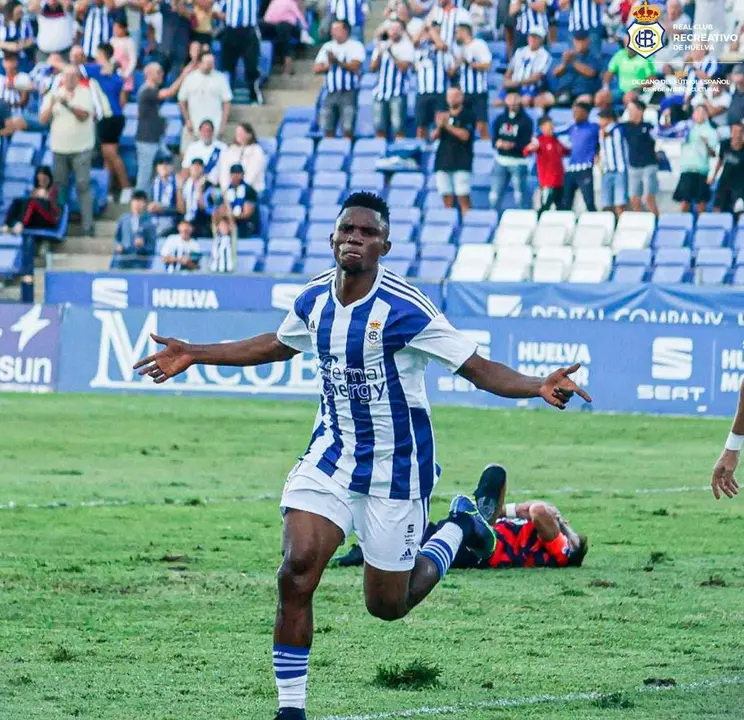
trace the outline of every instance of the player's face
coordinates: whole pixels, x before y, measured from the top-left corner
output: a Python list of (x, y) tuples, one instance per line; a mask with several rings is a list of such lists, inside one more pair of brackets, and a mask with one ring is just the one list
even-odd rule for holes
[(378, 212), (365, 208), (347, 208), (338, 218), (334, 232), (331, 238), (331, 244), (337, 265), (347, 273), (354, 274), (371, 270), (376, 267), (381, 257), (388, 253), (390, 246), (387, 238), (388, 230)]

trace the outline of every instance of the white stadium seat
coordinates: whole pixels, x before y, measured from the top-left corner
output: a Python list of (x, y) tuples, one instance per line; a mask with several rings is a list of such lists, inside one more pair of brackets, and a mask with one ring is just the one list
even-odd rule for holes
[(578, 219), (576, 230), (574, 237), (575, 239), (579, 234), (579, 232), (589, 227), (594, 228), (599, 226), (605, 229), (608, 243), (615, 229), (616, 219), (614, 213), (607, 211), (599, 211), (597, 212), (587, 212), (580, 215)]
[(591, 226), (577, 227), (572, 242), (574, 248), (589, 247), (600, 247), (606, 245), (609, 241), (611, 237), (611, 233), (608, 234), (606, 229), (599, 225)]
[(499, 222), (499, 226), (507, 226), (511, 227), (515, 226), (526, 227), (533, 229), (538, 225), (538, 216), (536, 211), (532, 210), (527, 210), (507, 209), (502, 215)]
[(612, 265), (612, 253), (609, 247), (587, 247), (575, 249), (574, 264), (579, 265), (596, 265), (608, 267)]
[(489, 280), (493, 282), (522, 282), (528, 280), (530, 275), (530, 265), (519, 264), (501, 263), (497, 262), (490, 271)]
[(534, 265), (532, 278), (534, 282), (543, 283), (555, 283), (562, 282), (566, 279), (567, 267), (562, 262), (553, 260), (536, 260)]
[(595, 265), (575, 264), (571, 269), (567, 282), (578, 283), (598, 283), (606, 281), (608, 279), (611, 267), (610, 265), (605, 266)]
[(539, 262), (543, 263), (548, 262), (558, 262), (567, 267), (573, 263), (573, 249), (569, 246), (549, 246), (536, 249), (535, 264)]
[(627, 211), (622, 213), (618, 221), (616, 229), (616, 234), (621, 231), (628, 230), (635, 230), (644, 231), (649, 239), (653, 234), (655, 229), (656, 219), (655, 215), (650, 212), (639, 212)]
[(528, 266), (532, 264), (533, 256), (533, 248), (530, 246), (504, 246), (497, 248), (497, 262), (508, 264), (519, 264)]
[(632, 250), (645, 248), (649, 245), (650, 237), (644, 229), (617, 229), (613, 237), (612, 248), (614, 253), (627, 249)]
[(560, 246), (565, 245), (569, 236), (566, 228), (561, 225), (544, 225), (540, 224), (536, 229), (533, 240), (533, 245), (537, 247)]
[(522, 246), (531, 244), (534, 228), (526, 226), (505, 226), (499, 225), (494, 236), (494, 243), (498, 246)]
[(674, 193), (678, 183), (680, 174), (678, 168), (676, 172), (658, 172), (659, 192)]
[(574, 212), (570, 210), (550, 210), (542, 213), (538, 223), (538, 228), (545, 226), (561, 226), (565, 228), (566, 234), (569, 238), (573, 235), (576, 221), (576, 216)]
[(460, 281), (482, 281), (487, 279), (494, 258), (495, 248), (491, 245), (476, 245), (464, 245), (460, 247), (450, 274), (450, 279)]

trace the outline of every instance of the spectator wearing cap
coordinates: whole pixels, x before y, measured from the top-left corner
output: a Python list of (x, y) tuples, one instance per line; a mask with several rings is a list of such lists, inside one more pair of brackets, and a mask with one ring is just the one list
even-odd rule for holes
[(600, 163), (602, 172), (601, 197), (602, 209), (606, 211), (613, 211), (618, 217), (624, 210), (628, 200), (627, 153), (627, 147), (622, 127), (617, 122), (615, 111), (611, 108), (600, 110), (599, 117), (600, 135), (599, 139)]
[[(596, 107), (605, 108), (611, 107), (615, 103), (621, 102), (626, 105), (632, 99), (636, 99), (641, 91), (650, 85), (657, 76), (657, 72), (653, 62), (649, 59), (644, 58), (633, 51), (626, 40), (626, 47), (618, 50), (610, 60), (607, 70), (604, 74), (602, 89), (596, 94), (595, 101)], [(613, 89), (612, 84), (615, 77), (617, 81), (617, 87)]]
[(220, 154), (219, 173), (219, 184), (222, 189), (226, 189), (230, 182), (230, 168), (237, 163), (243, 168), (243, 180), (259, 194), (265, 190), (265, 175), (267, 160), (266, 154), (259, 143), (253, 126), (248, 123), (239, 123), (236, 128), (233, 142)]
[(529, 34), (536, 30), (541, 30), (540, 37), (547, 38), (549, 26), (548, 11), (557, 7), (557, 0), (512, 0), (509, 6), (509, 15), (515, 18), (515, 48), (518, 49), (527, 45)]
[(527, 39), (527, 45), (517, 49), (508, 66), (503, 87), (493, 105), (498, 107), (503, 106), (508, 92), (517, 92), (522, 99), (522, 105), (529, 107), (538, 103), (537, 99), (544, 96), (545, 80), (552, 61), (550, 54), (543, 46), (545, 34), (541, 27), (535, 25), (530, 32)]
[(162, 101), (175, 97), (186, 74), (185, 69), (171, 86), (167, 88), (162, 88), (164, 74), (162, 66), (157, 63), (150, 63), (145, 67), (144, 74), (145, 80), (137, 95), (138, 121), (136, 136), (137, 175), (136, 184), (137, 189), (146, 191), (149, 187), (156, 156), (160, 148), (165, 130), (165, 120), (160, 115), (160, 105)]
[(512, 90), (506, 94), (506, 107), (503, 113), (495, 119), (492, 131), (493, 146), (495, 151), (491, 192), (489, 198), (492, 207), (500, 211), (505, 189), (510, 181), (518, 208), (527, 209), (531, 207), (531, 199), (528, 192), (528, 161), (524, 150), (530, 145), (534, 130), (533, 120), (524, 110), (521, 97), (518, 92)]
[(264, 103), (259, 84), (260, 37), (258, 32), (259, 0), (218, 0), (218, 11), (214, 14), (226, 24), (221, 38), (222, 46), (222, 65), (224, 70), (229, 73), (231, 85), (235, 85), (235, 75), (239, 59), (243, 59), (245, 83), (249, 93), (249, 102), (254, 103)]
[(147, 211), (152, 215), (158, 236), (170, 234), (175, 228), (174, 219), (178, 212), (178, 201), (179, 179), (173, 169), (173, 162), (171, 156), (161, 156), (156, 162), (156, 174), (150, 190), (150, 200)]
[(603, 6), (607, 0), (559, 0), (559, 10), (564, 11), (569, 11), (569, 33), (574, 35), (578, 32), (586, 33), (593, 53), (601, 57), (603, 32), (602, 17)]
[(453, 208), (456, 197), (461, 213), (466, 213), (470, 208), (470, 193), (474, 150), (475, 116), (471, 108), (465, 104), (464, 95), (460, 88), (453, 86), (448, 89), (446, 96), (448, 112), (438, 114), (432, 140), (439, 140), (434, 165), (437, 188), (446, 208)]
[(415, 49), (400, 20), (394, 19), (389, 21), (384, 35), (376, 42), (371, 61), (370, 70), (378, 73), (378, 79), (374, 94), (373, 113), (376, 136), (382, 138), (387, 138), (391, 132), (397, 140), (405, 137), (407, 114), (407, 97), (409, 73), (415, 58)]
[(546, 93), (537, 99), (536, 106), (546, 108), (556, 105), (564, 107), (570, 106), (577, 100), (591, 103), (601, 84), (601, 74), (603, 67), (603, 62), (600, 54), (596, 53), (591, 49), (589, 34), (584, 31), (578, 31), (574, 34), (573, 43), (573, 49), (564, 52), (560, 62), (553, 70), (553, 75), (557, 80), (557, 86), (555, 96), (550, 93)]
[(76, 23), (72, 0), (30, 0), (27, 9), (29, 14), (36, 17), (38, 25), (37, 42), (37, 60), (46, 60), (51, 54), (56, 53), (66, 56), (75, 41)]
[(90, 174), (93, 149), (95, 145), (94, 107), (90, 89), (82, 85), (77, 69), (67, 65), (62, 73), (62, 81), (60, 86), (50, 91), (43, 100), (40, 112), (40, 121), (44, 124), (50, 123), (49, 143), (54, 156), (54, 179), (60, 189), (60, 204), (64, 204), (70, 176), (74, 173), (80, 208), (83, 234), (89, 236), (94, 235), (93, 210), (93, 201), (90, 184)]
[(230, 181), (223, 195), (224, 207), (225, 211), (233, 220), (239, 238), (246, 238), (260, 234), (260, 218), (258, 200), (258, 196), (255, 190), (244, 181), (242, 164), (234, 164), (230, 169)]
[(461, 22), (456, 26), (454, 50), (453, 50), (454, 64), (450, 71), (450, 75), (464, 93), (465, 97), (465, 103), (473, 112), (478, 133), (481, 138), (490, 139), (488, 124), (488, 73), (492, 60), (492, 55), (486, 42), (473, 37), (472, 27), (469, 22)]
[(178, 191), (177, 206), (179, 212), (192, 226), (198, 237), (206, 236), (210, 233), (211, 221), (211, 215), (210, 211), (212, 186), (205, 175), (203, 161), (199, 158), (195, 158), (190, 165), (187, 176)]
[(631, 100), (627, 106), (627, 120), (622, 125), (628, 156), (628, 188), (630, 199), (630, 209), (634, 211), (641, 211), (643, 202), (649, 211), (659, 215), (655, 196), (659, 193), (658, 172), (658, 163), (656, 153), (655, 129), (652, 125), (644, 120), (645, 104), (639, 100)]
[(571, 148), (565, 180), (563, 201), (561, 210), (573, 210), (574, 199), (577, 191), (581, 193), (587, 210), (593, 213), (596, 209), (594, 192), (593, 169), (599, 146), (599, 126), (595, 123), (588, 120), (592, 107), (589, 103), (577, 101), (572, 107), (574, 123), (566, 132), (570, 141)]
[(334, 137), (340, 121), (343, 136), (353, 138), (356, 115), (356, 104), (362, 64), (366, 58), (366, 52), (362, 43), (350, 37), (350, 24), (345, 20), (335, 20), (331, 26), (331, 39), (322, 46), (315, 60), (313, 71), (317, 74), (324, 74), (326, 92), (320, 112), (319, 123), (326, 137)]
[(147, 211), (147, 193), (137, 190), (132, 196), (130, 203), (130, 210), (122, 215), (117, 222), (115, 234), (115, 253), (111, 265), (111, 269), (149, 269), (150, 258), (155, 254), (156, 229)]
[(216, 70), (214, 55), (210, 49), (200, 55), (198, 70), (190, 73), (184, 78), (178, 93), (178, 98), (185, 125), (181, 143), (181, 152), (185, 153), (188, 147), (195, 139), (195, 133), (201, 126), (204, 120), (209, 120), (217, 137), (221, 137), (227, 124), (233, 95), (224, 74)]
[(109, 43), (113, 33), (113, 25), (116, 9), (113, 0), (78, 0), (76, 7), (76, 17), (82, 28), (81, 44), (86, 57), (90, 60), (94, 60), (98, 46), (102, 43)]
[(201, 252), (199, 244), (193, 237), (195, 229), (191, 222), (185, 219), (178, 222), (178, 233), (167, 237), (161, 249), (161, 258), (168, 273), (177, 273), (198, 270), (201, 257)]
[(731, 87), (731, 101), (726, 116), (728, 125), (733, 125), (744, 121), (744, 64), (738, 64), (733, 67), (730, 77)]
[(226, 151), (226, 146), (223, 142), (216, 140), (213, 126), (210, 120), (204, 119), (199, 126), (199, 139), (190, 145), (183, 159), (182, 166), (184, 170), (188, 170), (195, 159), (201, 160), (206, 177), (212, 185), (219, 185), (219, 165), (222, 152)]

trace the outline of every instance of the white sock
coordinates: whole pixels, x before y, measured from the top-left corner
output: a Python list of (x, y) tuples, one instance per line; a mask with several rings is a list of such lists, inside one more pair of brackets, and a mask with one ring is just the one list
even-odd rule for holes
[(459, 526), (452, 522), (447, 522), (444, 526), (433, 535), (424, 545), (421, 550), (421, 554), (432, 560), (435, 564), (439, 572), (440, 579), (447, 573), (463, 540), (463, 531)]
[(287, 707), (304, 709), (306, 704), (306, 694), (310, 648), (306, 647), (297, 647), (275, 644), (273, 648), (273, 661), (280, 709)]

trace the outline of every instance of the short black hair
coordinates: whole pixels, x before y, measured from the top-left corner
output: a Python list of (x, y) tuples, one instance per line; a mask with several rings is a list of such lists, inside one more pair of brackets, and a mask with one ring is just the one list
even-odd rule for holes
[(541, 127), (550, 121), (552, 124), (553, 120), (552, 118), (549, 114), (545, 113), (538, 120), (538, 126)]
[(197, 164), (202, 166), (203, 168), (205, 164), (202, 159), (197, 157), (198, 158), (194, 158), (191, 162), (191, 165)]
[(586, 102), (578, 100), (574, 102), (573, 107), (581, 109), (590, 114), (592, 110), (592, 105)]
[(113, 46), (109, 43), (100, 43), (98, 46), (98, 50), (102, 51), (105, 55), (108, 60), (112, 58), (114, 54)]
[(148, 195), (145, 191), (141, 190), (136, 190), (132, 195), (132, 200), (140, 200), (147, 201), (148, 199)]
[(18, 61), (19, 57), (18, 53), (14, 51), (5, 51), (3, 57), (4, 60), (14, 60)]
[(598, 112), (598, 118), (614, 120), (617, 118), (616, 111), (612, 108), (604, 108)]
[(334, 16), (332, 20), (332, 23), (341, 23), (349, 34), (351, 33), (351, 24), (345, 19), (341, 19), (335, 16)]
[(346, 209), (359, 207), (369, 209), (379, 213), (385, 223), (390, 225), (390, 215), (389, 208), (385, 200), (377, 194), (366, 191), (357, 191), (350, 194), (342, 205), (339, 215)]
[(639, 99), (636, 98), (629, 101), (629, 104), (633, 104), (634, 105), (640, 110), (645, 113), (646, 107), (647, 107), (645, 103)]

